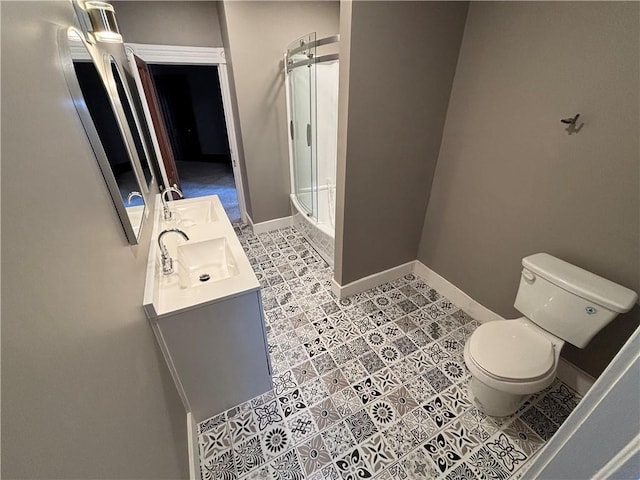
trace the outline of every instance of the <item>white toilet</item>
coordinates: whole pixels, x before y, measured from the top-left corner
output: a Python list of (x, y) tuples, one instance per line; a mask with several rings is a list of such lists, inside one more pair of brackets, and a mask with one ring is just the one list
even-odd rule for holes
[(514, 413), (529, 395), (538, 392), (552, 383), (555, 378), (561, 349), (566, 341), (583, 349), (592, 338), (618, 314), (630, 310), (637, 300), (637, 294), (633, 291), (545, 253), (540, 253), (523, 258), (523, 269), (514, 307), (525, 316), (517, 319), (486, 322), (476, 329), (466, 343), (464, 353), (465, 362), (472, 374), (471, 390), (478, 407), (488, 415), (500, 417)]

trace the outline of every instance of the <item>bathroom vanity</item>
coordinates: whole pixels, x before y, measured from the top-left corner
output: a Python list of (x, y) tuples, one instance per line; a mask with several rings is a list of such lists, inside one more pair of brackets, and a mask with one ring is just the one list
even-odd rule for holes
[[(217, 196), (210, 196), (167, 203), (174, 219), (164, 220), (160, 199), (156, 203), (153, 239), (150, 249), (144, 300), (144, 307), (186, 410), (199, 422), (267, 391), (272, 387), (260, 289), (260, 285)], [(162, 246), (172, 261), (173, 273), (164, 274), (161, 259)], [(171, 231), (163, 236), (161, 242), (157, 241), (161, 232), (168, 229), (178, 229), (188, 236), (189, 241)]]

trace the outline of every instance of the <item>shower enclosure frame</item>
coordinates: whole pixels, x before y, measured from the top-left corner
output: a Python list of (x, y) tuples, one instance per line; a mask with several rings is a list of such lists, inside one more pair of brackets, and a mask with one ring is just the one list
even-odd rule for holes
[[(319, 136), (318, 127), (317, 88), (318, 77), (317, 64), (339, 61), (339, 56), (336, 52), (316, 56), (316, 48), (337, 43), (341, 36), (335, 35), (319, 39), (315, 39), (315, 33), (311, 33), (293, 42), (284, 55), (285, 92), (287, 107), (287, 130), (290, 166), (291, 207), (293, 223), (302, 233), (328, 264), (333, 266), (335, 201), (331, 196), (335, 189), (335, 158), (337, 154), (337, 148), (331, 149), (333, 160), (331, 182), (321, 186), (319, 181), (318, 146)], [(307, 92), (309, 105), (303, 105), (302, 111), (297, 107), (300, 103), (301, 97), (296, 89), (301, 83), (295, 83), (294, 70), (305, 67), (310, 68), (308, 77), (302, 73), (303, 82), (308, 82)], [(337, 116), (337, 73), (336, 75), (335, 89), (336, 101), (335, 107)], [(301, 121), (296, 115), (301, 113), (309, 122)], [(309, 163), (301, 166), (300, 151), (303, 159)], [(322, 202), (322, 209), (319, 200), (319, 195), (323, 195)], [(323, 134), (332, 130), (322, 129)], [(307, 141), (304, 147), (305, 133)]]

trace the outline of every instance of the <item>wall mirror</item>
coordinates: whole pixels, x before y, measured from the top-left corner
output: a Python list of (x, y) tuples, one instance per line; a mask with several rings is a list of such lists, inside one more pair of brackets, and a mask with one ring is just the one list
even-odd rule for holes
[[(137, 130), (137, 122), (131, 110), (126, 90), (119, 75), (114, 74), (111, 67), (106, 65), (98, 50), (87, 45), (81, 32), (73, 28), (61, 30), (59, 40), (60, 53), (65, 76), (73, 101), (102, 173), (129, 243), (136, 244), (145, 214), (145, 196), (152, 178), (145, 155), (144, 160), (147, 167), (147, 173), (141, 166), (137, 153), (134, 130), (140, 142), (140, 151), (145, 152)], [(123, 92), (119, 94), (118, 79)]]

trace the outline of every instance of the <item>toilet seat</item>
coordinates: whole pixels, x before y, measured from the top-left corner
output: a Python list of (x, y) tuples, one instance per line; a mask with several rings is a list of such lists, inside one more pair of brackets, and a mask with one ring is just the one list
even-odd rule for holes
[(525, 322), (509, 320), (505, 321), (492, 321), (479, 326), (470, 337), (467, 352), (470, 358), (484, 374), (498, 381), (505, 382), (531, 382), (548, 376), (555, 368), (556, 358), (554, 344), (534, 327)]

